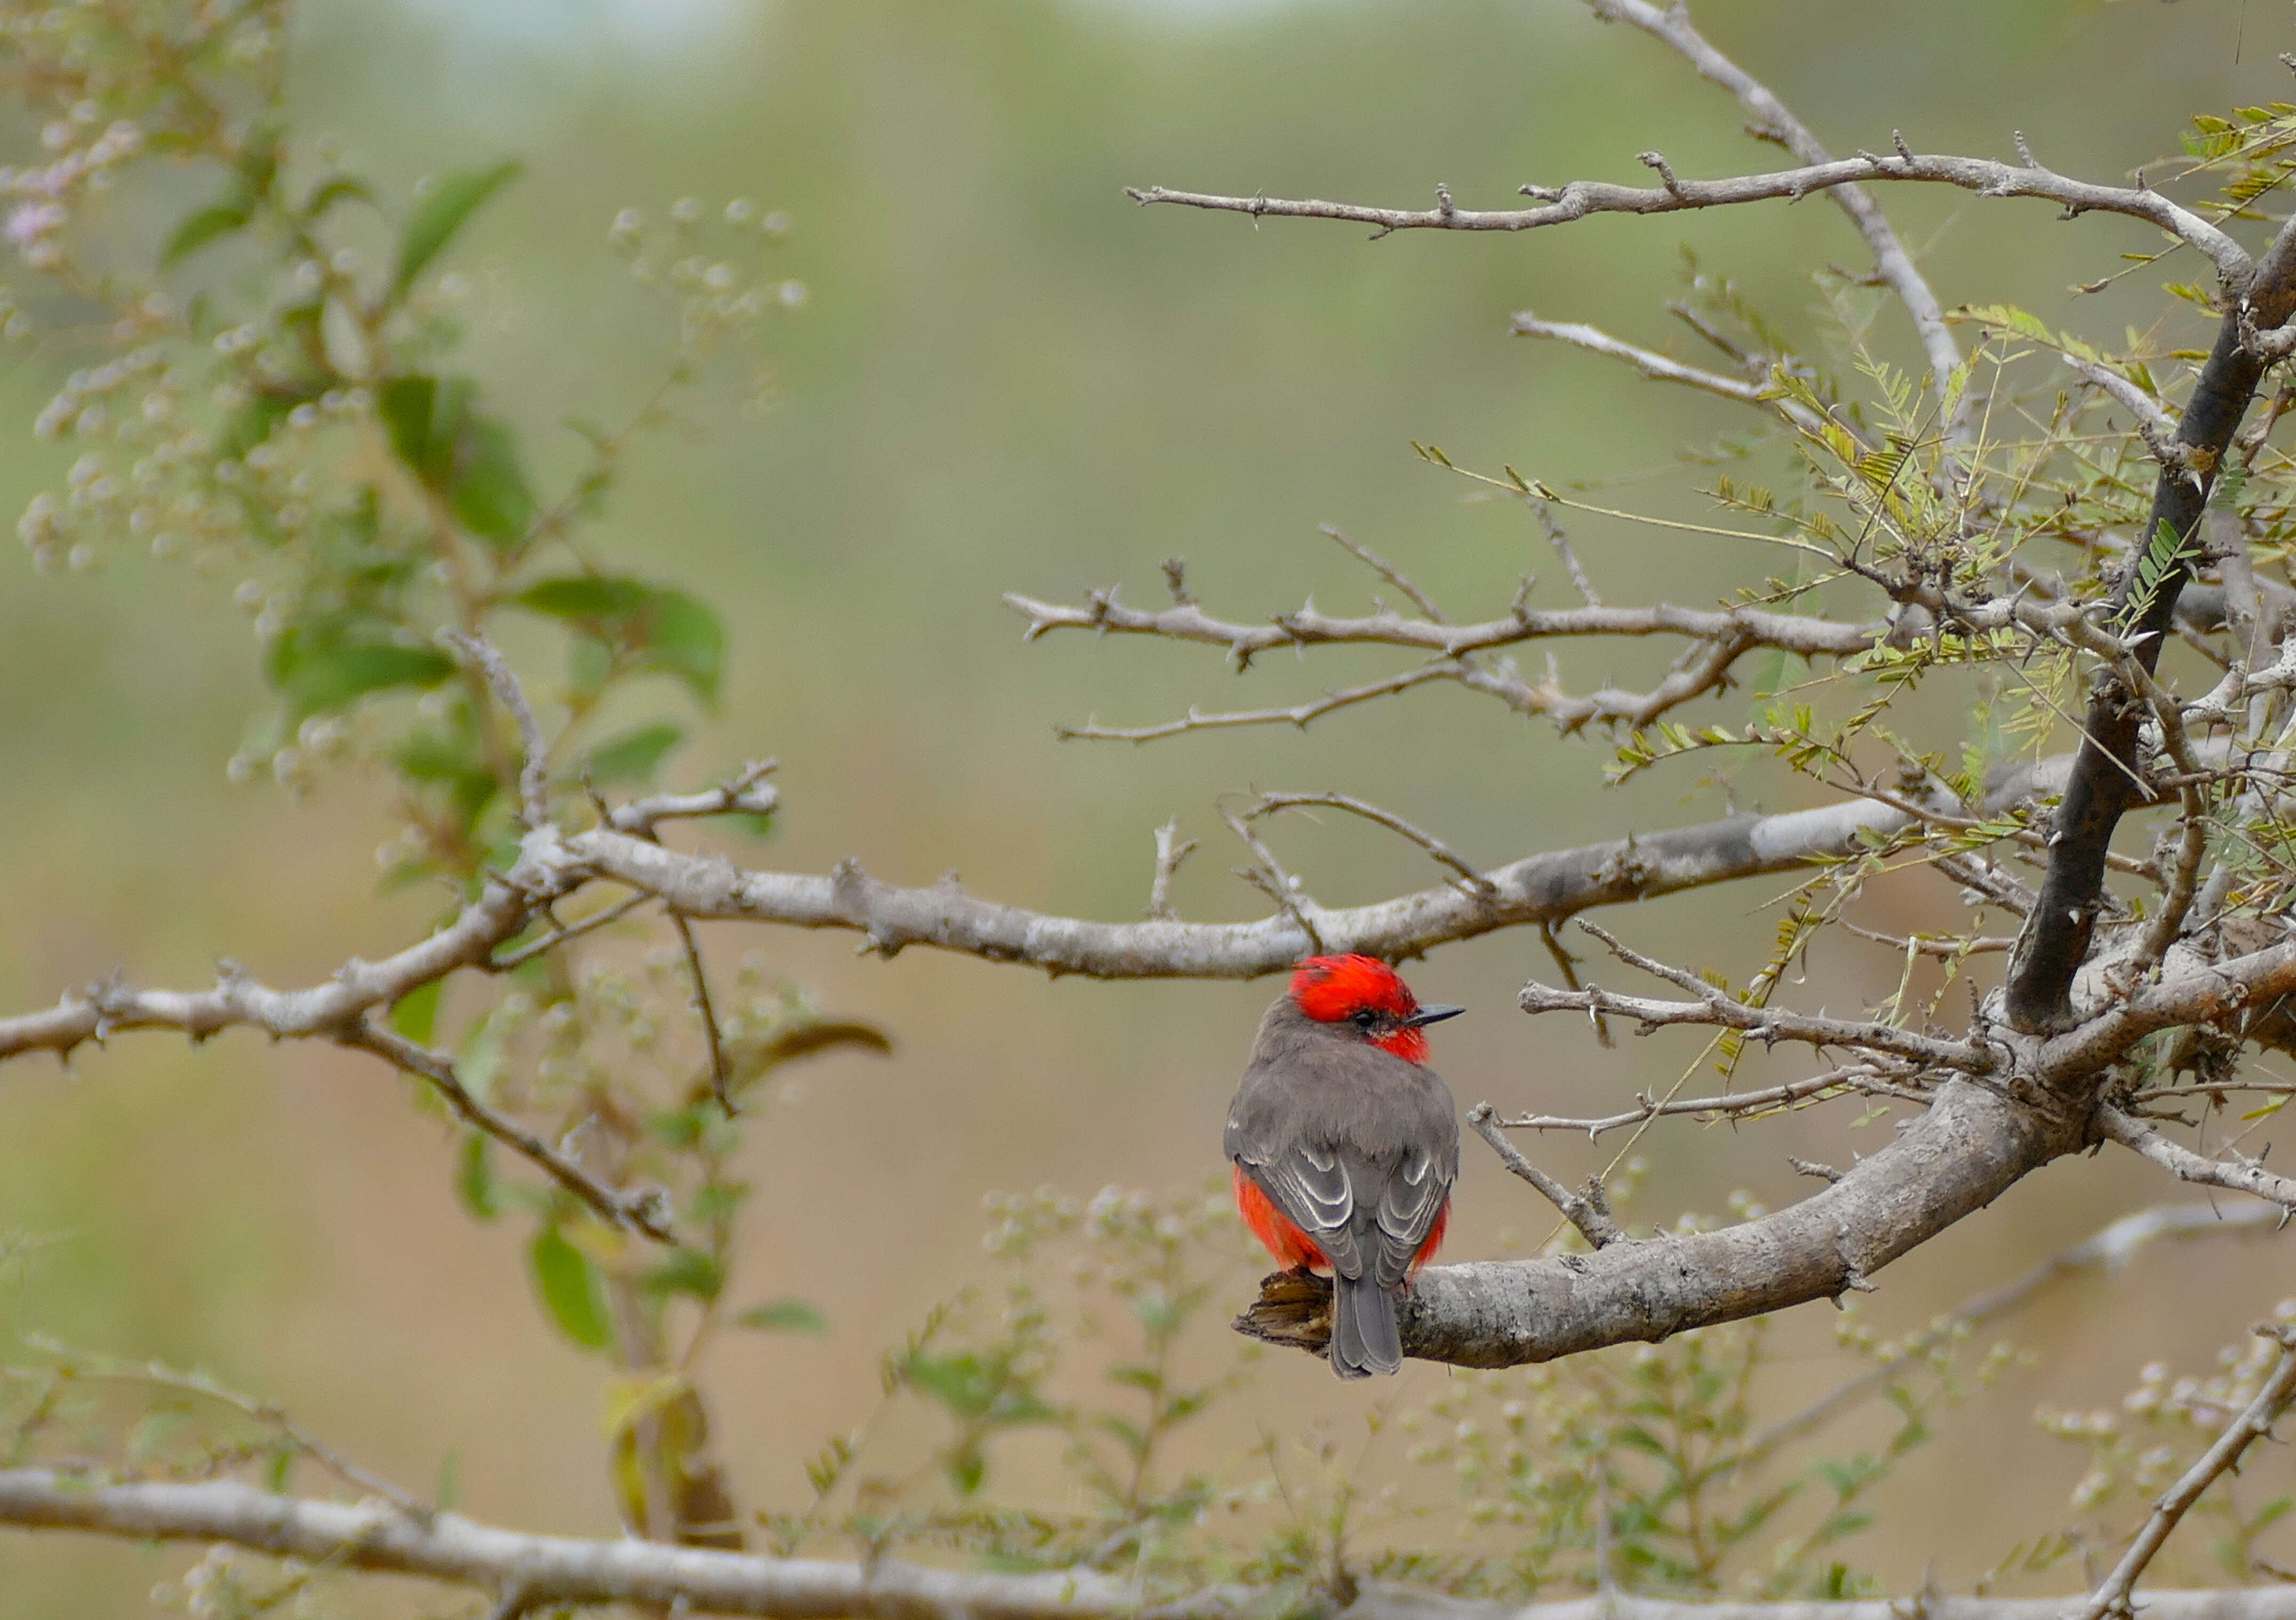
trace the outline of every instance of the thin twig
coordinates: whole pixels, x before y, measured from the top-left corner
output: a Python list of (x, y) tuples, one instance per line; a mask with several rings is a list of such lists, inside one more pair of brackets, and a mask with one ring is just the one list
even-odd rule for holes
[(614, 1226), (634, 1229), (660, 1243), (675, 1243), (676, 1237), (660, 1207), (662, 1200), (656, 1189), (625, 1192), (605, 1185), (533, 1133), (479, 1100), (460, 1080), (451, 1059), (364, 1019), (338, 1035), (342, 1044), (368, 1050), (429, 1082), (460, 1118), (523, 1156)]
[(1431, 858), (1458, 874), (1466, 888), (1484, 898), (1495, 898), (1497, 891), (1491, 880), (1444, 842), (1384, 808), (1346, 794), (1328, 791), (1259, 793), (1256, 806), (1246, 814), (1245, 821), (1257, 820), (1259, 816), (1311, 806), (1335, 807), (1389, 829), (1424, 850)]
[(674, 910), (668, 914), (680, 942), (693, 987), (693, 1005), (702, 1025), (710, 1067), (712, 1096), (728, 1119), (737, 1113), (730, 1094), (731, 1074), (719, 1025), (715, 1012), (704, 961), (690, 920)]
[(1607, 1117), (1584, 1118), (1537, 1115), (1496, 1119), (1496, 1125), (1507, 1129), (1583, 1132), (1593, 1141), (1612, 1130), (1631, 1126), (1654, 1118), (1671, 1116), (1745, 1117), (1785, 1110), (1799, 1103), (1825, 1100), (1832, 1094), (1851, 1094), (1870, 1089), (1859, 1081), (1871, 1073), (1861, 1066), (1850, 1066), (1800, 1080), (1755, 1091), (1667, 1100), (1644, 1094), (1636, 1109)]
[(448, 630), (442, 637), (480, 669), (496, 699), (512, 716), (520, 736), (522, 757), (517, 783), (521, 809), (521, 824), (531, 831), (548, 822), (548, 748), (534, 711), (514, 672), (496, 648), (483, 636)]
[[(1541, 940), (1570, 989), (1579, 990), (1584, 988), (1578, 976), (1578, 960), (1563, 946), (1553, 922), (1542, 922), (1539, 928)], [(1614, 1050), (1615, 1043), (1606, 1019), (1597, 1011), (1591, 1019), (1598, 1046), (1605, 1050)]]
[(2104, 1135), (2185, 1182), (2245, 1192), (2280, 1207), (2285, 1212), (2296, 1215), (2296, 1182), (2266, 1171), (2260, 1163), (2234, 1154), (2230, 1159), (2211, 1158), (2177, 1143), (2147, 1123), (2116, 1108), (2100, 1104), (2095, 1112), (2099, 1131)]
[(1170, 889), (1182, 863), (1198, 847), (1194, 839), (1180, 840), (1178, 818), (1175, 816), (1155, 830), (1157, 857), (1147, 915), (1154, 920), (1176, 920), (1177, 914), (1171, 903)]
[(1756, 1466), (1787, 1444), (1817, 1429), (1836, 1414), (1904, 1375), (1907, 1359), (1931, 1350), (1960, 1330), (1973, 1329), (2018, 1308), (2054, 1280), (2090, 1269), (2114, 1269), (2127, 1264), (2144, 1247), (2159, 1239), (2200, 1237), (2270, 1225), (2278, 1213), (2266, 1204), (2235, 1206), (2227, 1211), (2209, 1204), (2157, 1206), (2120, 1217), (2080, 1242), (2046, 1259), (2008, 1284), (1972, 1296), (1927, 1327), (1901, 1340), (1906, 1355), (1849, 1378), (1814, 1403), (1754, 1436), (1734, 1467), (1741, 1470)]
[(1551, 503), (1542, 499), (1532, 499), (1529, 503), (1550, 545), (1554, 549), (1584, 603), (1589, 608), (1602, 608), (1603, 601), (1580, 561), (1567, 534), (1554, 517)]
[(1555, 1011), (1609, 1012), (1635, 1020), (1645, 1030), (1685, 1023), (1739, 1030), (1768, 1043), (1787, 1040), (1813, 1045), (1872, 1051), (1907, 1059), (1923, 1066), (1952, 1069), (1969, 1075), (1988, 1074), (1998, 1065), (1998, 1054), (1979, 1043), (1953, 1041), (1922, 1035), (1877, 1021), (1857, 1022), (1792, 1012), (1741, 1002), (1690, 974), (1634, 953), (1582, 918), (1578, 923), (1633, 965), (1692, 990), (1699, 1001), (1679, 1003), (1617, 994), (1593, 985), (1575, 994), (1531, 982), (1518, 994), (1519, 1006), (1530, 1014)]
[(1470, 1126), (1488, 1144), (1509, 1171), (1529, 1184), (1557, 1208), (1595, 1249), (1618, 1241), (1627, 1236), (1600, 1199), (1599, 1182), (1589, 1182), (1589, 1197), (1576, 1194), (1531, 1163), (1505, 1139), (1488, 1101), (1477, 1103), (1465, 1116)]
[(611, 924), (657, 897), (644, 892), (630, 895), (600, 911), (553, 931), (501, 956), (491, 958), (484, 964), (490, 972), (507, 972), (566, 943)]
[(1231, 869), (1260, 890), (1308, 937), (1314, 954), (1324, 954), (1328, 947), (1308, 912), (1315, 903), (1306, 896), (1303, 886), (1283, 867), (1265, 843), (1251, 829), (1247, 821), (1224, 804), (1218, 810), (1223, 821), (1255, 858), (1253, 867)]
[(1354, 541), (1332, 524), (1318, 525), (1320, 531), (1377, 573), (1406, 595), (1431, 623), (1444, 625), (1449, 622), (1430, 597), (1385, 558)]
[(2280, 1346), (2279, 1358), (2256, 1395), (2187, 1472), (2156, 1501), (2154, 1510), (2121, 1560), (2093, 1593), (2073, 1620), (2103, 1620), (2109, 1616), (2127, 1617), (2132, 1615), (2131, 1595), (2136, 1583), (2190, 1509), (2217, 1479), (2235, 1467), (2241, 1456), (2256, 1439), (2268, 1436), (2273, 1424), (2296, 1399), (2296, 1330), (2276, 1324), (2259, 1324), (2253, 1331)]

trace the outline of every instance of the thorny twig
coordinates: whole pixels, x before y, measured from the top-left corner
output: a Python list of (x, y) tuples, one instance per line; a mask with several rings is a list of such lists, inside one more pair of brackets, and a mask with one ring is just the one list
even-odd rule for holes
[(1627, 1236), (1611, 1214), (1597, 1181), (1590, 1181), (1585, 1196), (1574, 1193), (1538, 1168), (1506, 1140), (1488, 1102), (1479, 1102), (1465, 1115), (1470, 1126), (1488, 1144), (1509, 1171), (1529, 1184), (1557, 1208), (1596, 1249), (1618, 1241)]

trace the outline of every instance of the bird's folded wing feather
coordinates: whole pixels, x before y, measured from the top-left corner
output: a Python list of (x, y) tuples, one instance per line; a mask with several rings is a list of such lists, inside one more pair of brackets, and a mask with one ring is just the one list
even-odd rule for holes
[(1408, 1275), (1412, 1263), (1428, 1239), (1449, 1197), (1456, 1171), (1423, 1150), (1407, 1150), (1400, 1161), (1389, 1172), (1376, 1210), (1375, 1223), (1379, 1240), (1374, 1269), (1374, 1278), (1382, 1288), (1394, 1289)]

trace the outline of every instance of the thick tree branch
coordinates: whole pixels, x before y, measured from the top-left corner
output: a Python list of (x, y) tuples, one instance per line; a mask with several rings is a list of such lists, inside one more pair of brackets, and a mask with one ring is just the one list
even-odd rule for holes
[[(657, 797), (613, 812), (609, 825), (569, 834), (549, 826), (527, 837), (519, 859), (455, 920), (425, 940), (374, 963), (353, 959), (324, 984), (286, 991), (262, 986), (230, 964), (209, 991), (136, 990), (114, 981), (69, 993), (54, 1009), (0, 1019), (0, 1060), (41, 1050), (62, 1054), (127, 1030), (174, 1030), (201, 1040), (231, 1027), (258, 1028), (279, 1038), (341, 1038), (361, 1017), (463, 967), (488, 968), (541, 909), (596, 879), (609, 880), (694, 918), (856, 930), (884, 954), (914, 945), (1096, 978), (1249, 978), (1284, 970), (1315, 945), (1299, 922), (1282, 912), (1246, 923), (1201, 923), (1160, 918), (1120, 924), (1054, 916), (976, 898), (950, 883), (907, 888), (871, 879), (850, 861), (826, 875), (742, 871), (721, 856), (685, 855), (616, 828), (650, 828), (666, 817), (773, 807), (772, 790), (726, 788), (708, 794)], [(1505, 928), (1552, 924), (1585, 910), (1806, 867), (1815, 861), (1848, 855), (1913, 823), (1902, 808), (1851, 798), (1818, 809), (1752, 815), (1529, 856), (1482, 873), (1486, 888), (1450, 883), (1365, 906), (1314, 910), (1315, 932), (1327, 946), (1399, 960)], [(2052, 790), (2058, 761), (2007, 774), (1988, 792), (1989, 806)]]
[[(617, 1604), (784, 1620), (1230, 1620), (1263, 1604), (1268, 1593), (1228, 1585), (1160, 1600), (1132, 1581), (1091, 1570), (997, 1575), (930, 1568), (890, 1559), (862, 1564), (771, 1558), (629, 1539), (594, 1540), (519, 1534), (442, 1513), (426, 1524), (376, 1504), (349, 1505), (264, 1492), (234, 1482), (95, 1484), (39, 1469), (0, 1470), (0, 1526), (80, 1531), (138, 1541), (228, 1544), (316, 1565), (415, 1576), (518, 1599), (524, 1608)], [(1346, 1620), (1902, 1620), (1901, 1601), (1680, 1602), (1616, 1593), (1525, 1606), (1438, 1598), (1421, 1589), (1365, 1581), (1350, 1604), (1305, 1610)], [(2296, 1620), (2296, 1587), (2283, 1585), (2237, 1591), (2150, 1591), (2144, 1600), (2147, 1620)], [(2062, 1620), (2065, 1599), (1980, 1600), (1924, 1592), (1919, 1606), (1929, 1620)]]
[[(2071, 987), (2093, 941), (2110, 842), (2137, 792), (2140, 726), (2148, 708), (2119, 675), (2102, 679), (2089, 705), (2082, 745), (2053, 827), (2051, 855), (2033, 916), (2007, 980), (2005, 1004), (2011, 1024), (2027, 1033), (2065, 1029), (2075, 1019)], [(2284, 225), (2253, 275), (2231, 280), (2234, 297), (2177, 427), (2177, 462), (2162, 466), (2137, 549), (2140, 560), (2164, 533), (2182, 543), (2162, 575), (2148, 585), (2136, 560), (2112, 600), (2115, 618), (2139, 668), (2150, 675), (2193, 568), (2198, 531), (2215, 470), (2231, 443), (2267, 366), (2247, 346), (2244, 333), (2257, 325), (2277, 326), (2296, 312), (2296, 221)]]
[[(1768, 1215), (1717, 1231), (1608, 1246), (1591, 1255), (1434, 1266), (1422, 1272), (1403, 1312), (1403, 1342), (1406, 1354), (1452, 1364), (1492, 1367), (1543, 1362), (1614, 1344), (1660, 1340), (1689, 1328), (1750, 1317), (1861, 1289), (1887, 1264), (1986, 1206), (2033, 1168), (2087, 1144), (2083, 1124), (1964, 1079), (1941, 1084), (1929, 1109), (1906, 1124), (1891, 1141), (1808, 1199)], [(1274, 1282), (1236, 1324), (1241, 1331), (1273, 1343), (1322, 1353), (1329, 1336), (1329, 1283), (1289, 1275)]]

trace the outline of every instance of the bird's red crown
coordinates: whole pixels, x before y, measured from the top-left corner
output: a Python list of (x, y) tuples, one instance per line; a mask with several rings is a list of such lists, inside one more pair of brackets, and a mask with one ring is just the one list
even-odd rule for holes
[(1419, 1004), (1409, 988), (1386, 962), (1365, 954), (1312, 957), (1299, 963), (1292, 978), (1291, 994), (1301, 1010), (1320, 1022), (1338, 1022), (1352, 1018), (1359, 1011), (1371, 1010), (1404, 1018), (1416, 1011)]
[[(1305, 1014), (1320, 1022), (1339, 1023), (1366, 1011), (1386, 1014), (1396, 1019), (1409, 1019), (1421, 1010), (1415, 995), (1387, 963), (1361, 953), (1309, 958), (1298, 965), (1292, 980), (1291, 995)], [(1390, 1027), (1373, 1038), (1373, 1043), (1411, 1062), (1426, 1063), (1429, 1054), (1426, 1038), (1417, 1027)]]

